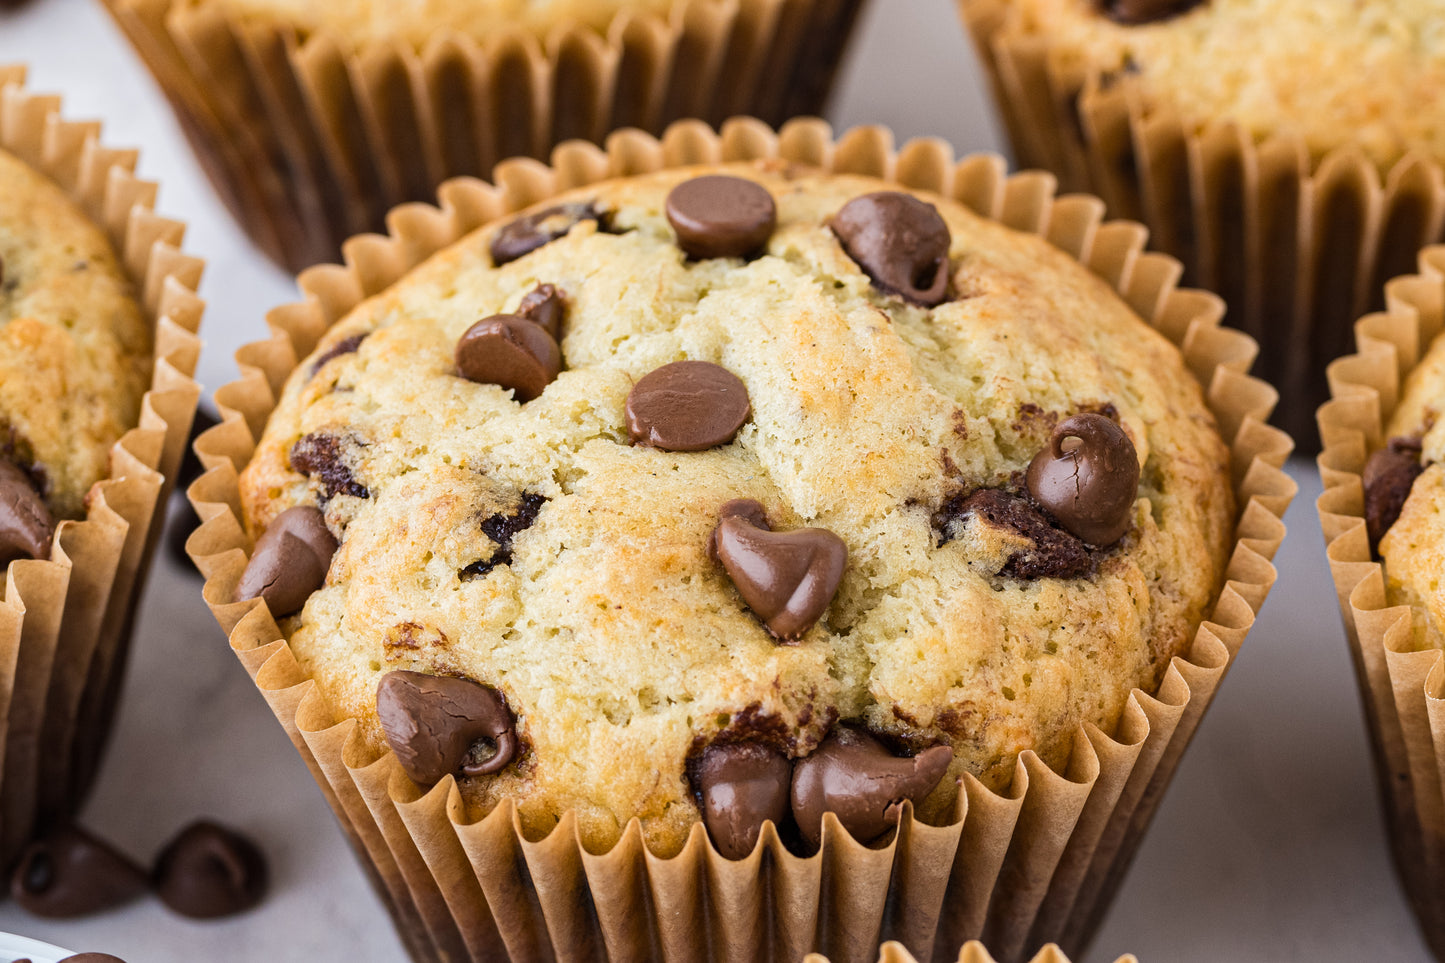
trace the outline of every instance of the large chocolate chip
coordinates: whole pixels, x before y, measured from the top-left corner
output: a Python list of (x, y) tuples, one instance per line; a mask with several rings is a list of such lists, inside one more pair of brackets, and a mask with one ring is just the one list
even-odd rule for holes
[(293, 445), (288, 454), (289, 463), (292, 469), (307, 475), (313, 480), (319, 482), (327, 500), (342, 494), (360, 498), (369, 498), (370, 491), (357, 481), (344, 457), (343, 441), (337, 436), (325, 433), (312, 433), (302, 437)]
[(212, 822), (203, 820), (190, 825), (162, 850), (155, 864), (152, 881), (157, 894), (164, 904), (175, 912), (191, 918), (208, 919), (241, 913), (259, 904), (267, 890), (268, 874), (265, 857), (257, 845), (241, 834)]
[(629, 394), (626, 403), (626, 414), (629, 432), (634, 443), (671, 451), (700, 451), (730, 443), (751, 411), (746, 386), (734, 374), (715, 364), (701, 361), (679, 361), (657, 368), (638, 381)]
[(8, 461), (0, 459), (0, 574), (11, 561), (18, 559), (49, 559), (54, 527), (52, 516), (26, 473)]
[(934, 746), (913, 757), (895, 757), (874, 737), (842, 726), (831, 733), (813, 754), (795, 763), (791, 794), (794, 818), (803, 836), (815, 847), (820, 844), (823, 813), (832, 811), (857, 841), (867, 844), (884, 833), (900, 819), (904, 799), (917, 804), (935, 787), (953, 759), (953, 750), (947, 746)]
[[(399, 669), (384, 676), (378, 686), (377, 711), (382, 730), (403, 769), (416, 783), (429, 787), (448, 774), (459, 771), (470, 777), (498, 772), (513, 760), (519, 750), (514, 719), (502, 696), (495, 689), (467, 679), (434, 676)], [(482, 739), (494, 742), (495, 752), (477, 762), (472, 754), (473, 744)]]
[(1424, 471), (1420, 461), (1421, 447), (1418, 439), (1394, 438), (1386, 447), (1371, 454), (1364, 468), (1362, 479), (1364, 490), (1364, 512), (1371, 551), (1377, 555), (1379, 542), (1398, 519), (1415, 480)]
[(765, 821), (780, 825), (787, 814), (793, 764), (781, 753), (755, 742), (710, 745), (703, 753), (697, 773), (697, 782), (702, 801), (704, 821), (716, 850), (728, 859), (742, 859), (752, 852)]
[(490, 246), (490, 252), (495, 266), (501, 266), (519, 258), (565, 235), (575, 226), (585, 220), (599, 220), (600, 214), (591, 203), (570, 203), (549, 208), (519, 218), (505, 225), (494, 237)]
[(770, 633), (780, 640), (797, 640), (822, 617), (837, 591), (846, 566), (847, 547), (840, 537), (823, 529), (807, 528), (778, 534), (769, 530), (763, 507), (752, 499), (730, 501), (722, 506), (710, 546), (748, 606), (762, 619)]
[(264, 599), (274, 618), (282, 618), (300, 611), (313, 592), (322, 587), (338, 544), (326, 526), (323, 514), (312, 506), (296, 506), (280, 513), (256, 542), (252, 556), (236, 588), (235, 601), (241, 601), (259, 597)]
[(25, 850), (11, 877), (11, 895), (22, 909), (36, 916), (51, 918), (69, 918), (97, 913), (125, 903), (144, 893), (147, 887), (147, 876), (139, 866), (105, 842), (75, 827), (67, 827), (34, 842)]
[(705, 175), (682, 182), (670, 191), (665, 204), (666, 215), (677, 236), (678, 246), (692, 258), (747, 257), (757, 253), (771, 237), (776, 224), (776, 208), (771, 194), (759, 184), (746, 179), (725, 175)]
[(522, 298), (517, 309), (516, 314), (543, 327), (554, 340), (561, 341), (561, 323), (564, 310), (564, 296), (553, 284), (541, 284)]
[(930, 308), (946, 300), (949, 277), (948, 253), (952, 239), (947, 225), (935, 207), (906, 193), (886, 191), (860, 196), (848, 202), (833, 218), (831, 226), (847, 253), (880, 289), (897, 294), (914, 303)]
[(536, 399), (557, 376), (561, 368), (561, 355), (557, 343), (543, 327), (519, 316), (497, 315), (482, 320), (471, 326), (458, 341), (455, 352), (456, 364), (461, 376), (473, 382), (495, 384), (514, 391), (517, 400), (524, 403)]
[(1102, 0), (1102, 9), (1109, 18), (1124, 25), (1140, 25), (1167, 19), (1181, 14), (1201, 4), (1206, 0)]
[(1071, 416), (1053, 430), (1048, 446), (1034, 457), (1027, 471), (1026, 484), (1030, 494), (1068, 530), (1089, 544), (1100, 547), (1110, 545), (1125, 535), (1132, 525), (1140, 473), (1135, 446), (1120, 426), (1102, 414), (1084, 413)]

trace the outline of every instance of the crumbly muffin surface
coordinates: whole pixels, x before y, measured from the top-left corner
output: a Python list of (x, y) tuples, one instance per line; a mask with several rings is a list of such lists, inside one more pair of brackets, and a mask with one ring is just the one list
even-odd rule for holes
[(1135, 74), (1152, 101), (1199, 122), (1234, 121), (1259, 138), (1281, 131), (1299, 134), (1316, 157), (1344, 144), (1357, 144), (1376, 163), (1388, 165), (1413, 148), (1445, 162), (1445, 128), (1427, 106), (1445, 97), (1445, 0), (1205, 0), (1181, 14), (1141, 25), (1119, 24), (1101, 12), (1100, 0), (1010, 0), (1019, 17), (1011, 31), (1044, 37), (1062, 61), (1094, 67), (1107, 74)]
[[(676, 849), (698, 816), (685, 772), (690, 754), (722, 733), (763, 733), (795, 757), (809, 754), (836, 720), (858, 723), (907, 749), (945, 742), (956, 751), (951, 771), (920, 809), (924, 819), (943, 818), (965, 770), (1000, 788), (1025, 748), (1059, 767), (1081, 722), (1112, 728), (1132, 687), (1154, 688), (1170, 657), (1185, 650), (1221, 581), (1234, 518), (1226, 449), (1176, 349), (1140, 321), (1103, 282), (1053, 248), (931, 196), (951, 230), (952, 299), (930, 310), (880, 292), (841, 247), (827, 221), (850, 198), (886, 188), (880, 181), (760, 164), (726, 168), (765, 186), (775, 198), (779, 221), (760, 258), (687, 260), (662, 211), (670, 187), (703, 171), (685, 169), (590, 187), (547, 204), (586, 202), (602, 214), (525, 256), (495, 268), (488, 250), (499, 224), (465, 238), (344, 318), (292, 376), (241, 483), (247, 525), (255, 535), (289, 506), (320, 505), (340, 543), (325, 584), (282, 629), (337, 714), (357, 718), (373, 747), (384, 745), (376, 714), (377, 681), (394, 668), (467, 677), (499, 689), (516, 715), (524, 753), (500, 774), (461, 781), (477, 812), (513, 797), (530, 832), (544, 832), (573, 808), (588, 846), (607, 847), (634, 815), (660, 853)], [(1004, 572), (1026, 537), (1006, 523), (955, 510), (970, 491), (1014, 486), (1059, 419), (1078, 411), (1111, 412), (1133, 440), (1143, 471), (1130, 534), (1093, 557), (1086, 577), (1020, 579)], [(707, 548), (721, 505), (739, 497), (762, 502), (776, 530), (824, 527), (848, 544), (843, 584), (823, 618), (794, 645), (774, 642)], [(630, 445), (623, 408), (632, 385), (659, 366), (687, 358), (718, 363), (745, 383), (753, 412), (732, 443), (703, 452), (670, 452)], [(520, 405), (508, 390), (456, 376), (456, 341), (477, 319), (509, 310), (541, 282), (564, 292), (563, 371), (536, 400)]]
[(0, 457), (18, 465), (36, 484), (56, 518), (75, 518), (84, 515), (84, 498), (91, 486), (109, 473), (109, 449), (138, 419), (140, 402), (149, 382), (152, 350), (151, 331), (105, 235), (70, 200), (59, 187), (10, 154), (0, 150)]

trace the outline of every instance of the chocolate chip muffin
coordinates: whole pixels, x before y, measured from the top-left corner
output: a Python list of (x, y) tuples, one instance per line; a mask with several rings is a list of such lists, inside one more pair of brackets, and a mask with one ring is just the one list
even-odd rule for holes
[(244, 515), (256, 545), (235, 597), (262, 597), (329, 705), (424, 786), (453, 774), (475, 812), (512, 798), (528, 832), (544, 832), (573, 810), (585, 845), (605, 849), (635, 817), (655, 852), (674, 853), (701, 817), (724, 855), (746, 855), (766, 818), (804, 849), (816, 844), (824, 811), (865, 842), (887, 833), (907, 800), (924, 819), (945, 819), (965, 771), (1001, 788), (1026, 749), (1062, 767), (1080, 723), (1112, 729), (1131, 688), (1154, 689), (1170, 657), (1185, 649), (1222, 579), (1234, 515), (1226, 448), (1176, 348), (1136, 317), (1109, 286), (1047, 243), (984, 220), (942, 198), (894, 191), (878, 181), (766, 163), (676, 170), (589, 187), (473, 233), (339, 321), (293, 374), (240, 481)]
[(108, 475), (111, 446), (137, 422), (142, 395), (149, 386), (152, 362), (152, 331), (106, 237), (54, 183), (12, 155), (0, 149), (0, 565), (16, 557), (48, 557), (54, 520), (82, 517), (89, 488)]

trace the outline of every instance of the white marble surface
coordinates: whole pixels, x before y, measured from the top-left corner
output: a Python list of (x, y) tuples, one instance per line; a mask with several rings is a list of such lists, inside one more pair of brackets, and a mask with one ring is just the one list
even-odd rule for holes
[[(1389, 866), (1369, 770), (1360, 711), (1313, 508), (1319, 485), (1312, 466), (1302, 461), (1292, 467), (1302, 491), (1287, 519), (1291, 533), (1278, 560), (1283, 575), (1174, 782), (1088, 960), (1102, 962), (1131, 951), (1147, 963), (1163, 961), (1424, 961), (1428, 958)], [(146, 859), (184, 822), (204, 813), (254, 832), (270, 853), (274, 879), (272, 895), (260, 909), (241, 918), (203, 924), (178, 919), (150, 901), (83, 922), (55, 923), (30, 919), (8, 903), (0, 904), (0, 928), (78, 949), (106, 949), (134, 963), (327, 960), (369, 963), (402, 960), (402, 951), (305, 768), (238, 665), (199, 598), (197, 583), (162, 558), (146, 599), (127, 694), (99, 789), (85, 814), (88, 823)], [(69, 117), (102, 117), (109, 144), (144, 144), (141, 173), (162, 180), (160, 208), (189, 220), (188, 248), (210, 259), (203, 291), (210, 301), (200, 375), (212, 387), (233, 377), (233, 348), (261, 336), (263, 311), (294, 296), (290, 280), (263, 260), (231, 223), (192, 159), (163, 100), (107, 18), (90, 0), (39, 0), (19, 14), (0, 14), (0, 62), (28, 61), (33, 87), (63, 93)], [(948, 0), (874, 0), (844, 74), (832, 118), (839, 125), (886, 122), (901, 136), (943, 136), (962, 152), (1002, 147), (985, 105), (973, 59)]]

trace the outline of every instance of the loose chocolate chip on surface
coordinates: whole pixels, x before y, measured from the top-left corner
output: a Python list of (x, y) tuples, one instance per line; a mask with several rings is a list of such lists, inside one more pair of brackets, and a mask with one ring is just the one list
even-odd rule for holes
[(565, 235), (575, 226), (585, 220), (599, 221), (600, 213), (591, 203), (570, 203), (549, 208), (519, 218), (504, 226), (494, 237), (489, 248), (495, 266), (501, 266), (517, 259)]
[(823, 615), (838, 590), (847, 562), (847, 545), (836, 535), (823, 529), (807, 528), (781, 533), (770, 532), (762, 506), (749, 498), (724, 503), (709, 547), (726, 570), (743, 599), (777, 639), (787, 641), (800, 639)]
[(1015, 552), (1008, 560), (1001, 572), (1006, 577), (1027, 580), (1046, 578), (1072, 579), (1087, 576), (1093, 569), (1094, 562), (1082, 540), (1069, 532), (1054, 526), (1026, 497), (1006, 491), (994, 489), (981, 489), (952, 499), (933, 517), (934, 528), (939, 532), (939, 547), (956, 537), (956, 524), (968, 515), (976, 515), (988, 524), (1010, 530), (1028, 541), (1030, 545)]
[(252, 556), (236, 588), (235, 601), (260, 597), (264, 599), (274, 618), (282, 618), (300, 611), (312, 594), (323, 586), (338, 543), (327, 528), (321, 510), (308, 506), (296, 506), (280, 513), (256, 542)]
[(780, 826), (787, 815), (793, 765), (782, 753), (756, 742), (710, 745), (703, 753), (697, 773), (697, 782), (706, 826), (716, 849), (728, 859), (741, 859), (751, 854), (766, 819)]
[(804, 838), (816, 848), (821, 840), (823, 813), (832, 811), (858, 842), (868, 843), (880, 836), (899, 820), (905, 798), (916, 805), (937, 785), (953, 758), (953, 750), (947, 746), (934, 746), (913, 757), (895, 757), (877, 738), (842, 726), (834, 730), (813, 754), (795, 762), (791, 793), (793, 816)]
[(553, 284), (539, 284), (535, 289), (524, 296), (517, 309), (516, 314), (543, 327), (554, 340), (561, 341), (561, 324), (565, 305), (564, 296)]
[[(498, 772), (514, 759), (519, 749), (514, 720), (500, 692), (468, 679), (435, 676), (404, 670), (387, 672), (378, 685), (377, 712), (382, 729), (402, 768), (417, 783), (427, 787), (457, 770), (473, 777)], [(474, 743), (483, 738), (495, 743), (495, 753), (476, 762), (471, 752)]]
[(934, 206), (903, 192), (885, 191), (860, 196), (846, 203), (832, 219), (832, 228), (846, 252), (881, 290), (897, 294), (914, 303), (930, 308), (946, 300), (949, 277), (948, 255), (951, 239), (948, 227)]
[(1025, 481), (1030, 494), (1068, 530), (1089, 544), (1103, 548), (1123, 537), (1132, 525), (1140, 473), (1135, 447), (1125, 431), (1104, 415), (1085, 413), (1071, 416), (1054, 428), (1048, 445), (1030, 462)]
[(153, 869), (152, 882), (158, 896), (171, 910), (187, 917), (207, 919), (238, 914), (259, 905), (267, 890), (268, 872), (265, 857), (257, 845), (241, 834), (212, 822), (203, 820), (190, 825), (162, 850)]
[(771, 236), (776, 225), (776, 208), (771, 194), (760, 185), (747, 179), (726, 175), (705, 175), (682, 182), (670, 191), (665, 204), (666, 215), (677, 236), (678, 246), (692, 258), (747, 257), (759, 252)]
[(1182, 14), (1202, 4), (1206, 0), (1102, 0), (1102, 9), (1109, 18), (1123, 25), (1140, 25), (1158, 21)]
[(1424, 470), (1420, 463), (1421, 447), (1417, 439), (1395, 438), (1387, 446), (1372, 453), (1366, 463), (1362, 477), (1364, 492), (1364, 511), (1371, 552), (1377, 554), (1379, 542), (1398, 519), (1415, 480)]
[(748, 392), (742, 381), (723, 367), (704, 361), (679, 361), (657, 368), (638, 381), (629, 394), (626, 403), (626, 414), (629, 432), (634, 443), (670, 451), (701, 451), (730, 443), (751, 412)]
[(347, 495), (360, 498), (370, 498), (370, 491), (357, 481), (344, 457), (343, 441), (335, 435), (323, 433), (312, 433), (302, 437), (293, 445), (288, 454), (289, 463), (292, 469), (307, 475), (322, 486), (324, 498), (329, 500), (339, 495)]
[(139, 866), (105, 842), (76, 827), (66, 827), (34, 842), (25, 850), (11, 877), (11, 896), (22, 909), (36, 916), (51, 918), (69, 918), (101, 912), (129, 901), (144, 893), (147, 887), (147, 876)]
[(472, 382), (494, 384), (513, 390), (517, 400), (524, 403), (536, 399), (557, 376), (561, 368), (561, 355), (556, 341), (539, 325), (516, 315), (497, 315), (482, 320), (471, 326), (458, 341), (455, 354), (457, 367), (461, 376)]
[(11, 561), (19, 559), (49, 559), (54, 527), (52, 516), (26, 473), (6, 460), (0, 460), (0, 574)]

